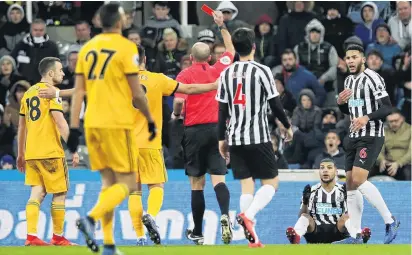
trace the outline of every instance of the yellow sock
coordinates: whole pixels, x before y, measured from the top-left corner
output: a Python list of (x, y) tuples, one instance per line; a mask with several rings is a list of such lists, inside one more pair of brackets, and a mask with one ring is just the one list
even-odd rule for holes
[(30, 200), (27, 202), (26, 209), (27, 229), (27, 234), (30, 235), (37, 235), (37, 228), (39, 216), (40, 208), (40, 202), (37, 200)]
[(149, 190), (148, 204), (148, 214), (152, 216), (152, 217), (156, 217), (158, 213), (159, 213), (163, 203), (164, 190), (160, 187), (154, 187)]
[(103, 244), (108, 245), (114, 245), (115, 243), (114, 239), (113, 226), (114, 210), (110, 212), (108, 212), (102, 217), (101, 222), (103, 233)]
[(128, 202), (128, 207), (133, 226), (136, 232), (137, 238), (143, 237), (145, 236), (144, 229), (142, 221), (143, 212), (142, 197), (142, 193), (141, 191), (139, 192), (134, 192), (130, 194)]
[(64, 231), (65, 210), (65, 203), (63, 202), (52, 202), (51, 209), (51, 213), (53, 224), (53, 232), (55, 235), (59, 235), (62, 236)]
[(117, 206), (129, 195), (129, 190), (126, 184), (115, 184), (108, 188), (104, 191), (103, 195), (101, 194), (97, 203), (88, 216), (97, 221), (103, 218), (104, 215), (109, 212), (112, 212), (115, 208)]

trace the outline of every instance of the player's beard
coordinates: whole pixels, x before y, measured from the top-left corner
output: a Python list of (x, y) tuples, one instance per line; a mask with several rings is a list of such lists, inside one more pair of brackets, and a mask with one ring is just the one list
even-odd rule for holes
[(360, 73), (363, 65), (363, 63), (360, 63), (356, 68), (356, 70), (354, 74), (357, 75)]
[(335, 176), (331, 176), (330, 179), (326, 180), (325, 181), (322, 177), (321, 181), (326, 184), (328, 184), (334, 180), (335, 178)]

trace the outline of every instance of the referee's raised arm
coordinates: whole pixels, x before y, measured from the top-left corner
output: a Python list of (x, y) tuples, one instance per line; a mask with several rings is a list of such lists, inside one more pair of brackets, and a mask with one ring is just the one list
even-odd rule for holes
[(214, 11), (213, 16), (214, 16), (214, 20), (218, 27), (222, 35), (223, 41), (227, 52), (231, 53), (233, 57), (235, 55), (235, 51), (231, 36), (225, 24), (223, 19), (223, 15), (221, 11)]

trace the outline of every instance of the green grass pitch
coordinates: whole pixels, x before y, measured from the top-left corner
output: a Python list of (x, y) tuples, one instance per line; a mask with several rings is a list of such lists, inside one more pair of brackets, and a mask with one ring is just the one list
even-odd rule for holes
[[(119, 249), (126, 255), (190, 255), (270, 255), (346, 255), (411, 255), (411, 245), (268, 245), (262, 249), (251, 249), (244, 245), (235, 245), (233, 246), (182, 246), (134, 247), (120, 246)], [(3, 255), (89, 255), (93, 254), (85, 247), (0, 247), (0, 254)]]

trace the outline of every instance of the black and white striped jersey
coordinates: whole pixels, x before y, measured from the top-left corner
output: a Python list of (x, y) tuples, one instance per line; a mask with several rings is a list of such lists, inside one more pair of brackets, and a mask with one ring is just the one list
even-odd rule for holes
[(338, 220), (341, 216), (347, 212), (346, 195), (346, 191), (343, 185), (337, 183), (331, 192), (327, 192), (321, 185), (321, 182), (317, 184), (312, 186), (311, 189), (311, 194), (308, 206), (309, 213), (312, 217), (317, 225), (328, 224), (337, 224)]
[[(373, 112), (380, 108), (379, 100), (389, 95), (387, 94), (383, 78), (376, 72), (368, 68), (367, 68), (356, 77), (353, 75), (349, 75), (345, 80), (344, 85), (345, 89), (351, 89), (353, 93), (352, 97), (348, 100), (348, 106), (351, 120), (357, 118), (364, 116)], [(368, 136), (377, 137), (384, 137), (384, 128), (382, 120), (370, 120), (365, 127), (357, 132), (351, 132), (348, 137), (355, 138)]]
[(239, 145), (245, 145), (265, 143), (270, 141), (270, 133), (267, 115), (268, 103), (267, 101), (279, 95), (275, 85), (275, 82), (270, 68), (254, 61), (236, 62), (222, 72), (220, 78), (216, 99), (217, 101), (228, 104), (230, 118), (228, 128), (228, 142), (230, 146)]

